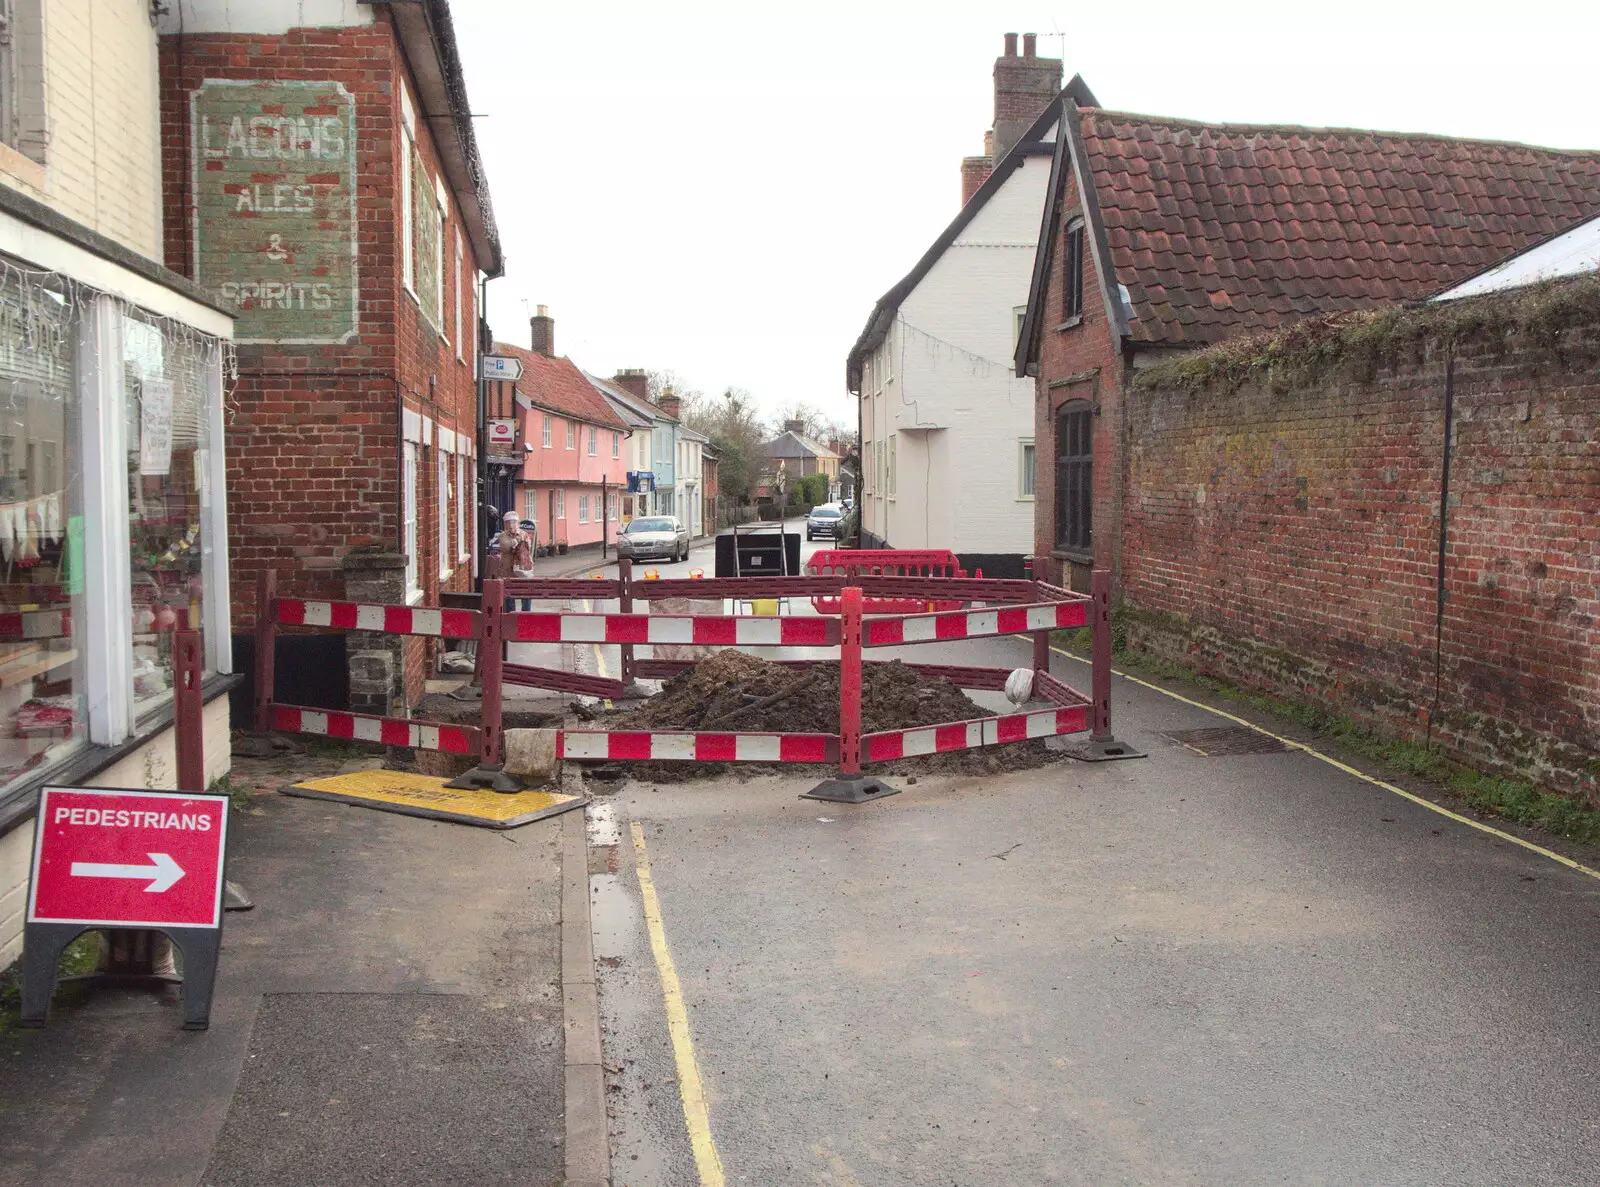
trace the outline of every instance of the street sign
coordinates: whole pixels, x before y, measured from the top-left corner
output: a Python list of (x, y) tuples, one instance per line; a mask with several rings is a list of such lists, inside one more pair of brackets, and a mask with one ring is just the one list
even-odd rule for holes
[(485, 380), (515, 382), (522, 377), (523, 368), (521, 360), (514, 357), (486, 355), (482, 357), (482, 375)]
[(495, 418), (488, 420), (488, 443), (491, 448), (496, 447), (509, 448), (514, 446), (516, 434), (514, 419)]
[(228, 802), (225, 797), (179, 793), (156, 793), (130, 790), (45, 787), (40, 796), (27, 922), (151, 928), (220, 928)]

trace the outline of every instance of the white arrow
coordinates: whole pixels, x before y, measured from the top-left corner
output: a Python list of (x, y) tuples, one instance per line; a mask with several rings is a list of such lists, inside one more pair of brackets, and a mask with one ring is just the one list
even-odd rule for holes
[(152, 893), (165, 892), (185, 875), (185, 871), (166, 853), (148, 853), (149, 857), (154, 864), (149, 866), (109, 863), (73, 862), (70, 871), (73, 876), (126, 879), (152, 879), (145, 891)]

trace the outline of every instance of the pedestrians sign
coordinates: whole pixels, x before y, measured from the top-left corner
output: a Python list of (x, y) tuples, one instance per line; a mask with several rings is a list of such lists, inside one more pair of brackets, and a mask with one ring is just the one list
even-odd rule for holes
[(515, 382), (521, 378), (523, 369), (521, 360), (514, 357), (486, 355), (481, 357), (482, 375), (485, 380)]
[(41, 792), (27, 922), (139, 927), (220, 927), (222, 911), (223, 871), (227, 824), (227, 800), (223, 797), (193, 794), (48, 787)]

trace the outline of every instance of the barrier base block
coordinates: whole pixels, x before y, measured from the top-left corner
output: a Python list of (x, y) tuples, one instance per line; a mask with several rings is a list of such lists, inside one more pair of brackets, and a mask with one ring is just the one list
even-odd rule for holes
[(1113, 738), (1095, 739), (1064, 745), (1060, 751), (1068, 757), (1081, 761), (1090, 762), (1118, 761), (1128, 759), (1144, 758), (1148, 755), (1125, 742), (1120, 742)]
[(517, 793), (523, 791), (523, 785), (517, 778), (504, 772), (503, 764), (481, 764), (444, 784), (445, 788), (471, 790), (488, 790), (508, 794)]
[(857, 775), (826, 779), (799, 797), (837, 803), (862, 804), (900, 793), (900, 789), (892, 787), (871, 776)]

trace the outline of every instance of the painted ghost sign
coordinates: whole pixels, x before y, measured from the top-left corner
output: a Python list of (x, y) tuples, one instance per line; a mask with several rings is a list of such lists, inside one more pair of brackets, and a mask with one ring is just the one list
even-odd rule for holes
[(337, 82), (205, 80), (191, 98), (196, 280), (237, 310), (235, 339), (242, 342), (339, 343), (353, 339), (358, 327), (355, 99)]

